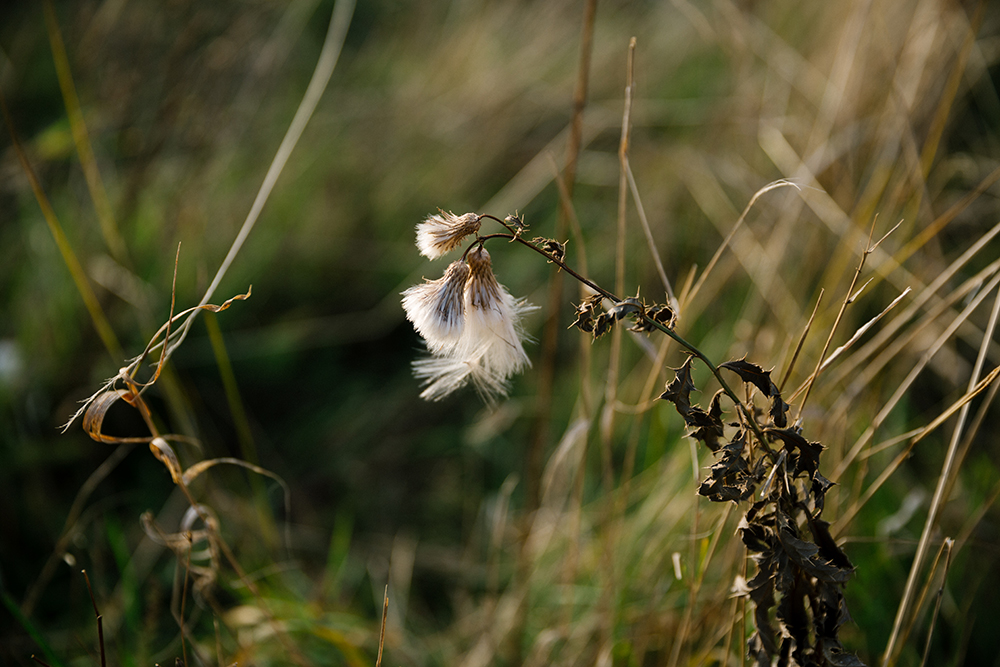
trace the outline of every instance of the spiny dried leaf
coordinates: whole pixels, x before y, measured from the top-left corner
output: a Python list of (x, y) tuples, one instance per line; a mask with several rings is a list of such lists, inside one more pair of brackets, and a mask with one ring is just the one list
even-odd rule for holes
[(789, 405), (783, 401), (779, 393), (776, 392), (774, 395), (770, 397), (769, 410), (769, 415), (773, 423), (777, 426), (783, 428), (787, 426), (787, 413), (789, 409)]
[(825, 494), (835, 483), (829, 480), (822, 475), (817, 470), (812, 476), (811, 488), (813, 504), (817, 516), (824, 509), (825, 501)]
[(729, 501), (737, 502), (747, 500), (753, 496), (756, 486), (756, 480), (750, 471), (749, 462), (743, 455), (746, 445), (742, 435), (721, 449), (722, 457), (710, 468), (711, 474), (701, 485), (699, 489), (700, 494), (716, 502)]
[(769, 611), (775, 602), (773, 580), (770, 576), (766, 578), (766, 582), (755, 588), (751, 587), (750, 599), (754, 604), (754, 620), (757, 633), (763, 649), (769, 657), (777, 651), (776, 637), (776, 631), (771, 622)]
[(704, 443), (711, 451), (715, 452), (719, 450), (719, 440), (725, 436), (721, 420), (713, 417), (698, 406), (692, 406), (684, 417), (686, 425), (694, 429), (689, 435)]
[[(783, 443), (777, 463), (772, 456), (758, 456), (754, 462), (744, 453), (749, 432), (745, 423), (730, 424), (739, 432), (732, 442), (719, 447), (724, 431), (720, 391), (715, 394), (707, 412), (691, 402), (693, 358), (688, 358), (659, 398), (671, 401), (692, 431), (691, 435), (701, 440), (719, 456), (697, 491), (715, 502), (752, 500), (757, 485), (767, 478), (769, 487), (765, 497), (751, 504), (741, 521), (737, 532), (759, 568), (755, 577), (734, 592), (748, 597), (753, 604), (756, 630), (747, 645), (757, 665), (825, 667), (842, 664), (854, 667), (862, 663), (839, 650), (837, 631), (847, 617), (842, 588), (853, 572), (853, 566), (831, 536), (828, 523), (820, 519), (826, 493), (833, 484), (819, 473), (819, 456), (825, 447), (802, 436), (799, 429), (787, 428), (787, 406), (767, 371), (743, 359), (728, 362), (720, 366), (738, 374), (743, 381), (758, 388), (770, 401), (768, 415), (771, 425), (763, 430), (769, 440)], [(807, 522), (811, 535), (800, 535), (799, 523)], [(837, 650), (825, 651), (824, 640), (836, 642)], [(649, 324), (651, 308), (647, 308), (645, 321)], [(633, 314), (630, 309), (617, 317)]]
[(688, 357), (684, 364), (679, 369), (675, 369), (675, 378), (666, 386), (665, 390), (658, 398), (674, 403), (677, 410), (683, 418), (689, 412), (691, 407), (690, 398), (690, 392), (696, 390), (691, 377), (691, 370), (693, 361), (693, 357)]
[(691, 420), (685, 419), (689, 426), (698, 426), (691, 435), (703, 443), (713, 452), (719, 449), (719, 442), (724, 436), (724, 427), (721, 419), (722, 411), (720, 400), (725, 391), (720, 389), (713, 397), (711, 401), (709, 411), (706, 413), (698, 408), (692, 408), (692, 411), (696, 411), (701, 414), (697, 417), (698, 423), (694, 424)]
[(606, 312), (602, 312), (594, 319), (593, 334), (595, 340), (607, 333), (611, 330), (615, 322), (613, 316)]
[(519, 214), (515, 213), (515, 214), (506, 216), (505, 221), (506, 224), (515, 230), (514, 232), (516, 236), (519, 236), (528, 229), (528, 225), (524, 223), (523, 219)]
[(754, 631), (748, 640), (747, 644), (748, 654), (754, 661), (754, 667), (772, 667), (772, 663), (769, 655), (765, 650), (760, 638), (759, 632)]
[(684, 420), (686, 425), (693, 429), (691, 435), (702, 442), (714, 452), (719, 449), (719, 442), (724, 436), (724, 425), (721, 418), (720, 392), (713, 397), (709, 413), (696, 405), (692, 406), (690, 400), (690, 392), (696, 389), (691, 378), (691, 373), (693, 358), (689, 357), (680, 369), (675, 369), (675, 378), (667, 386), (659, 398), (674, 403), (676, 409)]
[(853, 570), (854, 567), (848, 557), (836, 543), (829, 530), (830, 524), (822, 519), (814, 518), (807, 514), (807, 521), (814, 540), (818, 546), (819, 554), (825, 559), (841, 569)]
[(738, 374), (744, 382), (752, 384), (758, 388), (764, 396), (770, 399), (769, 415), (775, 425), (784, 428), (787, 424), (786, 413), (790, 407), (781, 399), (780, 392), (770, 377), (770, 371), (764, 371), (761, 367), (743, 359), (724, 362), (719, 368), (725, 368)]
[(722, 413), (721, 400), (725, 394), (725, 390), (719, 389), (710, 401), (709, 414), (713, 419), (719, 421), (721, 424), (721, 417)]
[(566, 242), (561, 243), (553, 239), (541, 237), (535, 237), (531, 242), (537, 246), (547, 254), (554, 259), (561, 262), (565, 259), (566, 251)]
[(726, 486), (721, 480), (710, 477), (703, 481), (698, 490), (698, 494), (715, 502), (725, 502), (727, 501), (738, 502), (744, 499), (742, 490), (734, 486)]
[(850, 579), (852, 571), (838, 567), (829, 562), (819, 555), (819, 548), (815, 544), (799, 539), (796, 534), (796, 529), (787, 516), (781, 513), (778, 520), (782, 524), (777, 532), (779, 542), (791, 561), (810, 575), (822, 581), (832, 583), (843, 583)]
[(835, 483), (828, 479), (818, 472), (813, 475), (813, 494), (825, 494)]
[(808, 585), (798, 577), (791, 586), (783, 593), (777, 606), (775, 618), (778, 623), (780, 633), (785, 639), (782, 646), (783, 657), (791, 657), (795, 662), (786, 664), (803, 664), (802, 657), (803, 649), (809, 646), (809, 631), (808, 616), (805, 606), (805, 599), (806, 591), (802, 590)]
[(709, 469), (713, 472), (713, 477), (719, 478), (740, 473), (747, 473), (749, 470), (748, 463), (742, 455), (745, 448), (745, 440), (741, 437), (721, 448), (721, 458)]
[(754, 552), (763, 552), (772, 548), (772, 544), (774, 540), (773, 532), (762, 525), (755, 523), (747, 522), (744, 518), (737, 529), (740, 534), (742, 540), (749, 551)]
[(738, 374), (743, 381), (754, 384), (765, 396), (770, 396), (772, 383), (770, 377), (770, 373), (764, 370), (758, 365), (746, 361), (745, 357), (738, 360), (727, 361), (719, 365), (720, 368), (725, 368)]
[(577, 306), (576, 311), (577, 319), (571, 324), (569, 328), (576, 327), (586, 333), (593, 333), (594, 329), (593, 313), (592, 309), (586, 308), (582, 306)]
[(576, 327), (582, 331), (593, 335), (595, 340), (610, 331), (616, 321), (615, 316), (606, 312), (601, 309), (603, 298), (600, 294), (594, 294), (587, 298), (580, 304), (575, 307), (576, 320), (568, 328)]
[(652, 306), (644, 307), (644, 310), (636, 316), (636, 320), (633, 326), (628, 330), (638, 332), (650, 332), (658, 329), (653, 322), (672, 330), (676, 321), (676, 316), (674, 312), (668, 305), (662, 304), (655, 304)]
[(655, 321), (669, 328), (673, 328), (676, 318), (676, 314), (670, 306), (665, 304), (655, 304), (647, 309), (646, 315)]
[(798, 431), (791, 429), (785, 429), (769, 428), (764, 431), (769, 436), (781, 440), (790, 451), (788, 459), (790, 467), (795, 475), (806, 473), (811, 479), (817, 472), (820, 454), (825, 447), (817, 442), (808, 442)]
[(750, 523), (756, 520), (761, 509), (762, 509), (771, 503), (766, 499), (762, 499), (753, 503), (747, 510), (744, 515), (743, 520), (744, 523)]

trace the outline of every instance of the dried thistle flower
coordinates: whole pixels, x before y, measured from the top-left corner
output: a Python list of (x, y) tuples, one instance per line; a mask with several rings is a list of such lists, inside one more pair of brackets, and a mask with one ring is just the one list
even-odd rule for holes
[(417, 236), (416, 243), (421, 254), (431, 259), (436, 259), (458, 247), (466, 237), (477, 232), (480, 227), (481, 216), (472, 212), (457, 216), (453, 213), (439, 210), (439, 213), (429, 216), (416, 227)]
[(465, 293), (466, 283), (470, 274), (469, 264), (459, 259), (448, 266), (442, 278), (411, 287), (404, 291), (402, 303), (408, 320), (412, 322), (416, 330), (425, 340), (430, 351), (439, 351), (458, 343), (464, 327)]
[(566, 246), (569, 241), (561, 243), (553, 239), (541, 237), (535, 237), (532, 241), (533, 244), (540, 248), (551, 257), (561, 262), (565, 260), (566, 252)]
[[(493, 273), (489, 253), (480, 246), (468, 251), (467, 262), (457, 261), (451, 265), (443, 278), (408, 289), (404, 294), (403, 303), (407, 316), (424, 338), (431, 355), (413, 362), (415, 375), (426, 385), (420, 396), (428, 400), (438, 400), (471, 382), (484, 399), (490, 403), (507, 392), (510, 376), (531, 365), (522, 345), (525, 335), (520, 323), (521, 316), (534, 307), (515, 299), (496, 279)], [(456, 292), (460, 281), (462, 290)]]
[(490, 254), (481, 246), (469, 252), (467, 260), (470, 267), (470, 274), (465, 293), (466, 315), (466, 332), (463, 343), (469, 356), (482, 356), (482, 362), (486, 368), (505, 378), (521, 371), (530, 364), (521, 342), (525, 335), (520, 324), (521, 315), (532, 307), (516, 301), (503, 286), (498, 283), (493, 273)]

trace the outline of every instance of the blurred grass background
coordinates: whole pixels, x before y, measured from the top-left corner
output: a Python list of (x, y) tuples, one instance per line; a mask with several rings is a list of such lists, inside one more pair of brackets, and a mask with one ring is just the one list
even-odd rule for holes
[[(527, 513), (524, 474), (537, 401), (536, 372), (517, 379), (511, 398), (490, 412), (470, 390), (440, 403), (423, 403), (408, 367), (420, 346), (399, 305), (400, 290), (443, 269), (416, 256), (412, 226), (435, 208), (505, 215), (519, 209), (537, 234), (555, 235), (558, 200), (553, 164), (564, 164), (584, 3), (359, 1), (331, 84), (215, 302), (253, 287), (253, 297), (216, 316), (239, 395), (225, 392), (226, 366), (200, 321), (149, 397), (163, 428), (197, 438), (204, 450), (180, 450), (187, 459), (251, 455), (292, 486), (290, 554), (253, 499), (259, 490), (242, 471), (216, 469), (197, 487), (247, 570), (257, 574), (277, 617), (314, 664), (369, 664), (376, 651), (383, 585), (391, 586), (386, 659), (396, 664), (737, 664), (744, 627), (727, 637), (736, 606), (727, 598), (743, 549), (731, 538), (740, 514), (696, 500), (689, 443), (668, 404), (642, 404), (663, 389), (642, 349), (626, 341), (618, 399), (642, 410), (620, 411), (612, 437), (616, 492), (602, 488), (598, 426), (578, 419), (581, 385), (600, 397), (609, 346), (595, 343), (591, 374), (581, 371), (577, 332), (560, 338), (542, 509)], [(875, 281), (848, 311), (835, 346), (910, 286), (917, 304), (886, 342), (875, 339), (868, 354), (848, 357), (823, 375), (803, 419), (807, 436), (830, 447), (822, 466), (831, 472), (963, 303), (933, 312), (942, 298), (997, 259), (1000, 245), (990, 241), (934, 293), (925, 288), (1000, 220), (993, 174), (998, 164), (1000, 13), (986, 4), (942, 0), (824, 3), (677, 0), (599, 3), (574, 205), (586, 244), (569, 243), (571, 265), (586, 253), (590, 276), (611, 286), (627, 40), (637, 37), (630, 162), (662, 263), (677, 289), (696, 265), (702, 271), (757, 189), (781, 177), (801, 184), (763, 195), (696, 299), (682, 310), (679, 330), (717, 360), (741, 356), (782, 370), (822, 288), (827, 292), (791, 383), (797, 386), (814, 366), (876, 214), (877, 235), (904, 221), (867, 267)], [(71, 131), (41, 4), (21, 1), (0, 6), (0, 81), (15, 129), (127, 356), (137, 355), (168, 313), (175, 250), (179, 242), (178, 307), (196, 304), (236, 235), (313, 70), (333, 4), (314, 1), (57, 2), (55, 14), (118, 236), (103, 233)], [(34, 596), (26, 622), (0, 611), (0, 661), (26, 665), (42, 643), (66, 664), (93, 664), (96, 630), (80, 567), (92, 576), (115, 664), (161, 664), (182, 653), (169, 607), (179, 562), (144, 536), (138, 516), (148, 510), (173, 531), (185, 507), (164, 469), (139, 445), (91, 494), (49, 579), (39, 583), (79, 489), (114, 450), (73, 428), (63, 436), (56, 428), (124, 362), (104, 350), (4, 132), (0, 152), (0, 575), (11, 608)], [(948, 442), (944, 430), (925, 440), (840, 533), (859, 572), (845, 594), (854, 620), (844, 631), (846, 646), (872, 665), (883, 651)], [(992, 597), (998, 578), (996, 409), (987, 409), (935, 536), (964, 536), (948, 576), (929, 664), (1000, 664)], [(986, 304), (944, 346), (877, 430), (877, 443), (928, 423), (963, 392), (989, 315)], [(288, 664), (251, 599), (224, 570), (217, 592), (225, 663)], [(495, 271), (512, 292), (543, 306), (552, 268), (521, 252), (497, 246)], [(661, 301), (663, 287), (630, 203), (627, 289)], [(848, 467), (827, 513), (835, 520), (900, 452), (901, 444)], [(870, 378), (862, 373), (875, 354), (918, 327), (927, 312), (930, 322)], [(206, 657), (216, 653), (212, 614), (201, 611), (193, 633)], [(901, 664), (918, 664), (927, 627), (925, 612), (902, 653)], [(125, 409), (109, 417), (108, 432), (138, 435), (139, 421)], [(263, 484), (277, 524), (285, 522), (280, 489)], [(629, 441), (637, 448), (635, 477), (626, 488), (622, 473)], [(540, 337), (544, 312), (526, 323)], [(986, 369), (1000, 362), (995, 342)]]

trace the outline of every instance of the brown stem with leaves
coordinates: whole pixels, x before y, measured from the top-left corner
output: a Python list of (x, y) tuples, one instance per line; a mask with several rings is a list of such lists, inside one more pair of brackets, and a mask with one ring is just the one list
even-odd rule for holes
[[(725, 381), (719, 369), (701, 350), (678, 334), (674, 330), (643, 314), (641, 317), (643, 322), (670, 337), (692, 355), (704, 363), (710, 370), (726, 394), (735, 404), (754, 432), (761, 446), (768, 454), (772, 461), (776, 461), (776, 456), (768, 445), (763, 432), (750, 410)], [(504, 220), (488, 214), (484, 214), (480, 217), (494, 220), (508, 229), (509, 233), (497, 233), (477, 237), (477, 243), (482, 244), (491, 239), (502, 238), (512, 242), (517, 242), (541, 255), (578, 281), (614, 304), (621, 304), (623, 300), (591, 280), (581, 275), (575, 271), (561, 259), (553, 254), (522, 238), (523, 229), (516, 229)]]

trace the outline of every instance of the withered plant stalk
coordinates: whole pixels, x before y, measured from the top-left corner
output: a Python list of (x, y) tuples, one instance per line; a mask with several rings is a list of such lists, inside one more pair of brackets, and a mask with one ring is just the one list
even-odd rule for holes
[[(863, 664), (855, 655), (844, 652), (837, 634), (848, 617), (843, 589), (855, 568), (833, 538), (829, 523), (821, 518), (826, 493), (834, 484), (818, 471), (823, 444), (805, 439), (798, 424), (788, 425), (788, 408), (769, 372), (743, 358), (715, 364), (706, 354), (675, 331), (676, 314), (671, 304), (648, 304), (636, 297), (622, 298), (579, 273), (566, 263), (566, 244), (550, 238), (524, 238), (527, 227), (519, 217), (469, 213), (462, 216), (446, 215), (454, 223), (448, 244), (475, 235), (461, 261), (493, 239), (503, 239), (529, 248), (592, 291), (576, 309), (575, 327), (596, 339), (616, 329), (623, 320), (631, 319), (630, 331), (664, 333), (689, 354), (659, 398), (671, 402), (691, 430), (690, 435), (710, 449), (718, 458), (697, 492), (714, 502), (750, 503), (738, 527), (741, 539), (758, 568), (752, 579), (738, 578), (736, 592), (752, 605), (756, 630), (748, 642), (749, 652), (756, 665), (793, 664), (838, 667), (857, 667)], [(691, 392), (696, 390), (691, 371), (696, 359), (708, 367), (721, 388), (714, 394), (707, 410), (691, 402)], [(735, 373), (744, 386), (747, 398), (741, 399), (723, 376), (723, 370)], [(500, 223), (507, 231), (480, 235), (479, 221), (486, 219)], [(725, 421), (724, 399), (732, 403), (736, 421)], [(755, 391), (768, 400), (766, 409), (754, 402)], [(474, 232), (457, 223), (474, 219)], [(441, 224), (445, 219), (437, 217), (423, 224)], [(676, 659), (679, 647), (676, 643), (671, 655)], [(865, 256), (873, 249), (869, 238)], [(857, 295), (850, 293), (845, 303)]]

